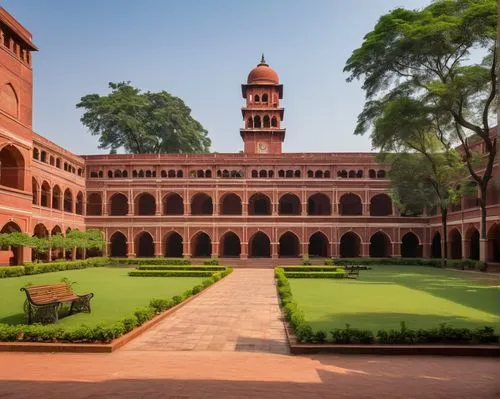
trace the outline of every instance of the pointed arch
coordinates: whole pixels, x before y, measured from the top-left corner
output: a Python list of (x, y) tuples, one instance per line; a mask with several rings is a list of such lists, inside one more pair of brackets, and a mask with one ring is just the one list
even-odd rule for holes
[(319, 231), (310, 236), (309, 241), (308, 249), (308, 253), (310, 257), (329, 257), (329, 241), (326, 235)]
[(184, 215), (184, 205), (182, 197), (177, 193), (174, 192), (166, 194), (163, 198), (163, 215)]
[(340, 257), (360, 257), (361, 240), (359, 236), (355, 233), (350, 231), (345, 233), (340, 240)]
[(156, 211), (156, 202), (155, 197), (151, 194), (147, 192), (144, 192), (139, 194), (136, 198), (136, 205), (135, 209), (136, 215), (146, 216), (150, 216), (155, 215)]
[(82, 215), (83, 213), (83, 201), (84, 201), (83, 197), (83, 193), (80, 191), (79, 191), (76, 197), (75, 208), (75, 213), (79, 215)]
[(212, 244), (210, 236), (206, 233), (202, 231), (198, 231), (191, 239), (191, 253), (193, 257), (211, 257), (212, 253)]
[(165, 235), (164, 242), (164, 256), (170, 258), (181, 258), (183, 255), (183, 237), (179, 233), (175, 231), (171, 231)]
[(387, 234), (381, 231), (375, 233), (371, 236), (370, 241), (369, 253), (370, 257), (386, 258), (391, 256), (391, 243), (390, 239)]
[(339, 215), (362, 215), (362, 203), (361, 198), (357, 195), (353, 193), (347, 193), (342, 195), (339, 201)]
[(39, 195), (40, 187), (37, 180), (33, 177), (32, 178), (32, 204), (35, 205), (40, 205), (39, 202)]
[(324, 215), (331, 215), (331, 203), (329, 198), (326, 194), (322, 193), (316, 193), (308, 197), (307, 211), (309, 215), (321, 216)]
[(431, 245), (431, 258), (439, 258), (439, 260), (442, 256), (441, 241), (441, 235), (439, 231), (436, 231), (436, 232), (433, 237)]
[(373, 196), (370, 201), (370, 216), (388, 216), (392, 214), (392, 201), (390, 197), (385, 193), (381, 193)]
[(269, 237), (263, 232), (257, 231), (249, 240), (249, 257), (253, 258), (260, 257), (269, 258), (271, 255), (271, 246)]
[(19, 116), (19, 99), (16, 91), (12, 83), (8, 82), (0, 86), (0, 108), (12, 116), (17, 119)]
[(152, 236), (149, 232), (145, 231), (138, 233), (135, 239), (136, 257), (154, 257), (154, 240)]
[(65, 212), (69, 212), (69, 213), (73, 212), (73, 196), (71, 191), (68, 187), (64, 192), (63, 201), (63, 208)]
[(479, 260), (480, 256), (480, 235), (478, 229), (475, 227), (470, 227), (467, 231), (465, 237), (466, 237), (466, 241), (468, 245), (467, 252), (467, 259)]
[(490, 228), (487, 235), (487, 259), (491, 262), (500, 263), (500, 224), (495, 222)]
[(255, 193), (249, 198), (248, 207), (248, 215), (271, 215), (271, 210), (272, 210), (270, 198), (266, 195), (262, 193)]
[(300, 254), (300, 242), (298, 237), (292, 232), (288, 231), (281, 235), (279, 239), (279, 246), (278, 253), (280, 257), (298, 257)]
[(20, 190), (24, 190), (24, 181), (25, 161), (23, 155), (16, 146), (10, 144), (3, 147), (0, 151), (0, 185)]
[(242, 215), (242, 204), (241, 197), (234, 193), (225, 193), (221, 199), (220, 208), (220, 215)]
[(87, 196), (87, 213), (86, 211), (87, 216), (98, 216), (102, 215), (102, 197), (100, 193), (92, 193)]
[(128, 197), (122, 193), (114, 193), (111, 197), (109, 203), (109, 216), (123, 216), (128, 215), (129, 209)]
[(110, 257), (127, 257), (128, 251), (128, 247), (127, 238), (121, 231), (115, 231), (110, 238)]
[(213, 205), (212, 198), (208, 194), (204, 193), (197, 193), (192, 197), (191, 202), (191, 215), (213, 215)]
[(457, 229), (452, 229), (449, 234), (449, 255), (450, 259), (461, 259), (462, 257), (462, 236), (459, 230)]
[(52, 208), (54, 209), (61, 210), (61, 190), (58, 185), (54, 185), (52, 189)]
[[(21, 265), (23, 262), (23, 247), (18, 247), (11, 246), (9, 247), (0, 247), (0, 260), (6, 259), (9, 265)], [(5, 224), (0, 231), (0, 233), (9, 233), (22, 232), (22, 230), (18, 224), (14, 222), (10, 221)]]
[(298, 196), (292, 193), (288, 193), (280, 196), (278, 210), (279, 215), (301, 215), (301, 205), (300, 200)]
[(235, 233), (231, 231), (227, 231), (219, 240), (219, 257), (240, 257), (241, 251), (241, 242), (239, 236)]
[(421, 257), (422, 251), (419, 238), (415, 233), (411, 232), (407, 232), (401, 239), (401, 257)]

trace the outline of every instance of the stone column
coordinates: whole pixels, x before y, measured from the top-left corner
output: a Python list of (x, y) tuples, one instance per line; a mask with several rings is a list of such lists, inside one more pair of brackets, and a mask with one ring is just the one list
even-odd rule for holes
[(303, 216), (307, 216), (307, 202), (303, 202), (302, 204), (301, 215)]
[(240, 259), (248, 259), (248, 242), (242, 242), (240, 243), (241, 247)]
[(157, 257), (161, 257), (162, 255), (161, 241), (154, 240), (154, 256)]
[(369, 247), (370, 243), (368, 242), (362, 242), (361, 245), (361, 249), (360, 253), (361, 257), (369, 257)]
[(300, 245), (300, 249), (299, 256), (301, 257), (308, 256), (308, 248), (309, 242), (301, 242)]
[(487, 253), (488, 247), (488, 241), (489, 240), (480, 238), (480, 244), (479, 242), (480, 252), (480, 261), (485, 262), (487, 261), (488, 251)]
[(401, 242), (393, 242), (392, 245), (392, 256), (395, 257), (401, 257)]
[(187, 240), (183, 240), (183, 257), (188, 258), (191, 256), (190, 249), (190, 241), (188, 238)]
[(278, 248), (279, 242), (271, 242), (271, 256), (273, 259), (277, 259), (279, 257), (278, 252)]
[(135, 250), (135, 243), (133, 239), (128, 239), (127, 243), (128, 251), (127, 257), (130, 258), (134, 258), (136, 257)]
[(212, 241), (211, 245), (212, 251), (211, 257), (219, 257), (219, 242), (217, 241)]
[(248, 202), (242, 202), (242, 215), (246, 217), (247, 215), (248, 217)]

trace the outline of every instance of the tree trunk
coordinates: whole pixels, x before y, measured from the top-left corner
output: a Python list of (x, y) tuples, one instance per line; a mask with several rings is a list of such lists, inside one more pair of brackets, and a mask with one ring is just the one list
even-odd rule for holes
[(480, 200), (479, 200), (481, 216), (480, 227), (480, 254), (479, 259), (482, 261), (486, 261), (487, 254), (486, 253), (486, 246), (481, 244), (486, 240), (487, 236), (487, 224), (486, 220), (487, 216), (487, 212), (486, 208), (487, 202), (487, 189), (488, 179), (486, 182), (480, 185)]
[(443, 241), (442, 252), (442, 266), (444, 269), (447, 265), (448, 248), (447, 243), (447, 215), (448, 209), (446, 208), (441, 207), (441, 217), (443, 234), (442, 243)]

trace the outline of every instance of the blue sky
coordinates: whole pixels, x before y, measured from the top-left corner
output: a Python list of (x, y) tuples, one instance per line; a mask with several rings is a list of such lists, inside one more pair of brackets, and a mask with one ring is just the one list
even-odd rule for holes
[(264, 51), (268, 63), (277, 71), (284, 86), (285, 126), (288, 130), (283, 150), (290, 152), (370, 151), (369, 137), (353, 136), (356, 119), (364, 104), (364, 94), (358, 82), (347, 83), (343, 68), (352, 51), (360, 45), (365, 34), (372, 29), (379, 16), (396, 7), (419, 8), (428, 4), (430, 0), (255, 0), (249, 1), (219, 0), (204, 1), (130, 0), (94, 0), (78, 1), (56, 0), (1, 0), (1, 4), (30, 31), (40, 51), (34, 55), (34, 130), (75, 153), (90, 154), (106, 152), (97, 148), (97, 138), (90, 135), (80, 121), (81, 111), (74, 107), (83, 95), (96, 92), (105, 95), (109, 81), (130, 81), (139, 88), (155, 91), (164, 90), (182, 98), (191, 109), (193, 116), (203, 124), (212, 140), (212, 151), (237, 152), (243, 148), (238, 129), (242, 126), (240, 109), (243, 104), (240, 87)]

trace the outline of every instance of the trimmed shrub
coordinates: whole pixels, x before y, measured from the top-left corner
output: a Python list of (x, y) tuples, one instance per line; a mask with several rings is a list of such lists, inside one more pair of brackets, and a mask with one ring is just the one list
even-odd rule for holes
[(152, 299), (150, 302), (149, 306), (154, 309), (155, 313), (160, 313), (172, 307), (173, 307), (173, 301), (170, 299)]
[(189, 265), (185, 266), (173, 265), (140, 265), (135, 268), (138, 270), (151, 270), (155, 271), (164, 270), (179, 271), (183, 270), (190, 271), (223, 271), (226, 269), (225, 266), (211, 266)]
[(286, 277), (289, 278), (312, 278), (331, 279), (335, 279), (346, 278), (347, 274), (345, 271), (337, 271), (333, 272), (285, 272)]
[(136, 316), (138, 325), (142, 325), (143, 324), (147, 321), (154, 317), (155, 313), (153, 308), (149, 307), (141, 307), (143, 308), (139, 308), (134, 312), (135, 318)]
[(203, 265), (219, 265), (220, 263), (219, 264), (219, 259), (215, 257), (214, 257), (209, 260), (207, 260), (203, 261)]
[(286, 272), (329, 272), (344, 271), (346, 270), (342, 267), (322, 266), (278, 266)]
[(346, 324), (346, 329), (335, 329), (331, 331), (332, 339), (333, 343), (338, 344), (371, 344), (375, 342), (375, 337), (372, 331), (368, 330), (352, 329), (349, 324)]
[(191, 261), (187, 258), (163, 258), (110, 258), (109, 263), (113, 265), (190, 265)]
[(302, 257), (302, 265), (310, 265), (312, 264), (310, 260), (309, 256), (306, 255)]
[(25, 270), (23, 266), (7, 266), (5, 267), (0, 267), (0, 278), (12, 277), (16, 277), (21, 276), (25, 274)]
[(179, 271), (173, 270), (174, 271), (166, 270), (159, 271), (147, 270), (134, 270), (136, 271), (131, 271), (127, 274), (132, 277), (211, 277), (214, 273), (210, 271), (193, 271), (177, 270)]

